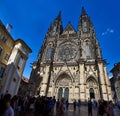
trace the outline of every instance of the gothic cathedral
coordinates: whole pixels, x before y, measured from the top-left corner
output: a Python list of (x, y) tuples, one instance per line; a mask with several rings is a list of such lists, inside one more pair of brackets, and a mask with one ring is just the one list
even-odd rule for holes
[(88, 15), (84, 9), (85, 8), (82, 8), (82, 12), (78, 23), (78, 31), (75, 30), (71, 24), (72, 23), (68, 23), (68, 24), (64, 30), (63, 31), (61, 17), (61, 13), (58, 14), (58, 15), (50, 26), (47, 33), (46, 34), (44, 41), (39, 52), (38, 58), (36, 62), (33, 63), (32, 70), (30, 78), (30, 83), (29, 87), (30, 91), (30, 95), (38, 95), (51, 97), (55, 96), (56, 99), (60, 99), (63, 97), (71, 103), (75, 100), (81, 99), (79, 100), (84, 101), (85, 101), (89, 98), (90, 98), (98, 100), (99, 99), (110, 100), (112, 99), (111, 94), (111, 89), (109, 79), (107, 73), (106, 67), (106, 63), (103, 59), (101, 53), (101, 49), (96, 36), (93, 25)]

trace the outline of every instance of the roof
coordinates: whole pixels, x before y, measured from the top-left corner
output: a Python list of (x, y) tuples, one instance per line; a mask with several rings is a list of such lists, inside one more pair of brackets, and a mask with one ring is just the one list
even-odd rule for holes
[(26, 47), (29, 51), (30, 54), (32, 51), (31, 49), (22, 39), (18, 38), (15, 42), (15, 44), (20, 43), (22, 43), (25, 47), (26, 45)]

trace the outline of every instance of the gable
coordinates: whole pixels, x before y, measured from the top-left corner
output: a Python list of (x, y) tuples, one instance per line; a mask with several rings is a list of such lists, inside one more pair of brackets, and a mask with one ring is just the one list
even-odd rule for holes
[(75, 34), (76, 32), (70, 23), (68, 23), (68, 24), (63, 32), (63, 34)]

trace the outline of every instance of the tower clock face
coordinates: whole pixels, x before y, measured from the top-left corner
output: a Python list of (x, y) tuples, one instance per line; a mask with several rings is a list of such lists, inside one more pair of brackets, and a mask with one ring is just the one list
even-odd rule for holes
[(59, 54), (58, 52), (59, 58), (60, 60), (65, 61), (70, 61), (70, 60), (75, 58), (77, 53), (76, 49), (73, 47), (71, 46), (73, 45), (66, 45), (62, 46), (59, 50)]

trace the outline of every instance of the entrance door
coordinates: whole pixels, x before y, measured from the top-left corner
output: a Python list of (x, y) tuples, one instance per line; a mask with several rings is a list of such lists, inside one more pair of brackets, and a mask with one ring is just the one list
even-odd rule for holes
[(58, 99), (61, 100), (63, 92), (63, 88), (61, 86), (58, 91)]
[(68, 100), (69, 100), (69, 88), (67, 88), (69, 87), (65, 88), (64, 95), (65, 101)]
[(90, 97), (91, 99), (95, 98), (94, 89), (92, 88), (89, 89)]

